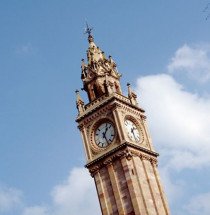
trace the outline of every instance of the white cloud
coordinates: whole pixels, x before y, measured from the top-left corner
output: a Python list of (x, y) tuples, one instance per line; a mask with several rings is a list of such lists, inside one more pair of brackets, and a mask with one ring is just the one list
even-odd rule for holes
[(183, 86), (179, 85), (170, 75), (162, 74), (154, 75), (139, 78), (137, 82), (137, 91), (140, 96), (139, 99), (139, 103), (143, 105), (148, 112), (148, 122), (155, 145), (157, 147), (162, 151), (161, 156), (167, 156), (167, 164), (175, 169), (180, 170), (184, 168), (199, 168), (210, 164), (210, 158), (208, 154), (210, 151), (210, 134), (209, 130), (210, 124), (210, 98), (203, 98), (195, 94), (185, 91)]
[(53, 188), (52, 195), (55, 211), (53, 214), (58, 215), (60, 214), (65, 215), (73, 214), (76, 215), (85, 215), (100, 214), (100, 209), (93, 178), (91, 178), (91, 177), (86, 169), (82, 168), (74, 168), (70, 173), (68, 179), (61, 184)]
[(71, 214), (76, 215), (88, 215), (99, 214), (101, 213), (98, 199), (94, 182), (94, 179), (90, 175), (86, 169), (84, 167), (80, 168), (73, 168), (70, 173), (67, 179), (63, 182), (54, 187), (51, 192), (52, 203), (48, 205), (44, 205), (26, 206), (22, 200), (22, 192), (16, 189), (8, 188), (4, 188), (0, 187), (0, 212), (10, 213), (14, 209), (18, 208), (17, 213), (23, 215), (67, 215)]
[(180, 48), (176, 51), (175, 55), (171, 60), (170, 65), (169, 63), (168, 68), (169, 72), (173, 73), (178, 72), (182, 72), (187, 73), (187, 74), (190, 78), (195, 79), (201, 82), (205, 82), (210, 80), (210, 45), (206, 44), (208, 45), (202, 46), (204, 45), (196, 46), (190, 46), (185, 44), (185, 45)]
[(47, 210), (49, 210), (44, 206), (35, 206), (33, 207), (26, 207), (24, 210), (22, 215), (46, 215), (48, 214)]
[[(181, 180), (177, 181), (172, 180), (171, 172), (180, 171), (187, 168), (196, 169), (205, 167), (210, 165), (210, 134), (209, 130), (210, 126), (210, 95), (203, 97), (185, 90), (183, 86), (176, 82), (174, 78), (166, 74), (159, 74), (142, 77), (137, 80), (137, 85), (136, 90), (139, 97), (139, 103), (147, 112), (149, 128), (154, 144), (161, 156), (161, 159), (165, 161), (160, 168), (161, 175), (167, 195), (170, 202), (175, 202), (183, 195), (186, 182)], [(101, 214), (98, 200), (93, 179), (89, 175), (88, 171), (83, 168), (73, 168), (67, 179), (53, 188), (51, 193), (52, 203), (46, 207), (41, 205), (30, 207), (25, 207), (22, 211), (22, 215), (67, 215), (71, 214), (76, 215), (84, 215)], [(168, 68), (170, 72), (184, 71), (193, 78), (197, 78), (201, 81), (205, 81), (209, 80), (210, 76), (209, 52), (207, 49), (197, 48), (193, 48), (186, 45), (177, 51)], [(201, 214), (206, 215), (210, 213), (207, 201), (210, 197), (208, 193), (206, 194), (197, 196), (192, 199), (185, 209), (193, 215)], [(6, 209), (21, 203), (21, 195), (14, 194), (14, 200), (10, 195), (12, 192), (8, 190), (3, 196), (10, 196), (8, 201), (1, 201), (1, 188), (0, 191), (0, 209), (2, 203)], [(196, 201), (201, 203), (195, 205)]]
[(0, 186), (0, 212), (3, 211), (10, 211), (14, 209), (18, 208), (22, 206), (22, 192), (19, 190), (12, 188), (11, 188)]
[[(210, 165), (210, 157), (208, 156), (210, 152), (210, 135), (209, 131), (210, 123), (210, 98), (206, 97), (204, 98), (196, 94), (185, 91), (183, 86), (176, 82), (170, 75), (164, 74), (160, 74), (143, 77), (138, 79), (136, 90), (139, 96), (139, 102), (147, 111), (149, 127), (154, 144), (160, 153), (162, 159), (166, 161), (160, 168), (161, 176), (170, 203), (176, 202), (185, 191), (186, 182), (181, 180), (177, 181), (172, 180), (171, 172), (178, 171), (188, 168), (201, 168), (206, 165)], [(83, 168), (73, 168), (67, 179), (53, 188), (51, 194), (52, 200), (52, 204), (47, 207), (41, 206), (26, 208), (23, 215), (67, 215), (71, 214), (78, 215), (89, 215), (101, 213), (93, 179), (89, 175), (88, 171)]]
[[(148, 117), (147, 121), (149, 126), (149, 130), (155, 147), (160, 154), (162, 162), (161, 161), (160, 171), (161, 177), (168, 200), (172, 205), (184, 196), (187, 191), (186, 185), (190, 183), (185, 181), (185, 179), (174, 179), (174, 174), (186, 169), (200, 169), (206, 166), (210, 166), (210, 134), (209, 130), (210, 126), (210, 97), (208, 96), (204, 98), (196, 94), (185, 91), (183, 86), (176, 82), (171, 75), (163, 74), (140, 77), (137, 81), (137, 86), (136, 90), (139, 97), (139, 103), (147, 111), (146, 114)], [(180, 207), (180, 213), (182, 210)]]
[(174, 182), (174, 180), (172, 183), (170, 172), (168, 171), (168, 167), (163, 167), (159, 169), (161, 177), (161, 180), (164, 186), (164, 190), (167, 195), (167, 199), (169, 202), (169, 204), (172, 204), (178, 200), (179, 200), (180, 196), (184, 195), (183, 194), (183, 182), (179, 181)]
[(187, 209), (188, 214), (190, 213), (192, 215), (201, 215), (199, 214), (205, 215), (209, 215), (210, 213), (210, 203), (209, 205), (210, 197), (210, 193), (204, 193), (206, 194), (201, 194), (197, 195), (192, 198), (187, 206), (185, 206), (186, 211)]

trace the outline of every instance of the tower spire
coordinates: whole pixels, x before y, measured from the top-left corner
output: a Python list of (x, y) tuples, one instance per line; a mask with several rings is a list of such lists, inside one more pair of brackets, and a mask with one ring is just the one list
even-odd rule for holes
[(109, 60), (106, 58), (104, 53), (94, 42), (94, 40), (92, 34), (93, 26), (91, 29), (89, 26), (87, 22), (86, 23), (85, 34), (88, 34), (89, 47), (87, 51), (87, 60), (88, 62), (86, 66), (84, 59), (83, 61), (82, 59), (82, 73), (81, 77), (83, 82), (84, 89), (87, 93), (89, 98), (90, 103), (91, 102), (104, 94), (108, 93), (110, 94), (115, 93), (122, 94), (122, 93), (119, 80), (120, 80), (121, 75), (118, 73), (117, 69), (117, 65), (109, 55)]
[(103, 215), (117, 214), (122, 215), (170, 215), (170, 213), (157, 168), (157, 162), (158, 153), (155, 152), (148, 130), (146, 123), (146, 117), (143, 109), (138, 106), (137, 100), (137, 96), (131, 88), (128, 82), (128, 96), (123, 96), (120, 87), (120, 79), (121, 75), (117, 72), (117, 66), (111, 56), (107, 59), (102, 51), (94, 43), (89, 26), (87, 26), (87, 32), (89, 36), (89, 47), (87, 51), (88, 64), (82, 59), (82, 78), (84, 89), (88, 94), (90, 102), (84, 106), (83, 102), (77, 90), (77, 106), (79, 113), (76, 119), (81, 134), (87, 161), (86, 166), (94, 179)]

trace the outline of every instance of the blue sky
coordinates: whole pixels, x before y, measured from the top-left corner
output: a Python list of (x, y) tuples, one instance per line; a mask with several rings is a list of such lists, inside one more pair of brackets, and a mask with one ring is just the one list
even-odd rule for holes
[[(60, 0), (33, 1), (23, 0), (0, 0), (0, 139), (0, 215), (55, 215), (60, 214), (85, 215), (100, 214), (93, 181), (84, 168), (85, 160), (81, 138), (75, 120), (77, 113), (75, 101), (75, 90), (82, 87), (80, 76), (81, 59), (86, 57), (86, 51), (88, 47), (87, 35), (83, 35), (86, 17), (94, 30), (95, 43), (105, 52), (106, 56), (111, 55), (117, 64), (119, 72), (123, 74), (121, 84), (123, 91), (127, 93), (126, 83), (129, 81), (138, 94), (139, 102), (142, 107), (146, 109), (149, 128), (155, 149), (160, 152), (159, 167), (163, 183), (169, 202), (172, 214), (205, 215), (210, 214), (210, 207), (208, 203), (210, 199), (210, 134), (209, 130), (210, 124), (210, 19), (205, 20), (210, 12), (210, 7), (202, 13), (209, 0), (144, 1), (140, 0), (124, 1), (114, 0), (101, 1), (91, 0), (86, 1)], [(87, 96), (82, 91), (81, 95), (87, 103)]]

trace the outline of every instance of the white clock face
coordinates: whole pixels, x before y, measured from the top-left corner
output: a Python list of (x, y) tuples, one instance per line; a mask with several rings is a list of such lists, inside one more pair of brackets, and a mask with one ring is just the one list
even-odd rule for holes
[(135, 142), (139, 142), (140, 140), (140, 135), (138, 130), (136, 126), (132, 121), (127, 119), (124, 123), (127, 130), (128, 137), (133, 141)]
[(108, 123), (103, 123), (96, 129), (95, 136), (95, 141), (98, 146), (102, 148), (104, 148), (111, 144), (114, 138), (115, 134), (114, 128), (112, 124)]

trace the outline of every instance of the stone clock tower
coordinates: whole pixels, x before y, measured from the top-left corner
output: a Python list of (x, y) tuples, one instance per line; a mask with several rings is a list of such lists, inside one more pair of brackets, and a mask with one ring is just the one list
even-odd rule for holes
[(145, 112), (139, 105), (136, 99), (137, 97), (128, 83), (128, 97), (124, 96), (121, 91), (120, 80), (121, 75), (118, 72), (116, 63), (112, 59), (110, 55), (108, 60), (99, 47), (95, 45), (90, 29), (88, 28), (89, 38), (88, 36), (89, 46), (87, 53), (88, 64), (82, 58), (82, 69), (81, 78), (83, 82), (83, 88), (87, 93), (89, 99), (89, 103), (85, 105), (77, 90), (77, 100), (76, 102), (79, 114), (76, 119), (82, 138), (87, 162), (86, 167), (94, 178), (102, 213), (104, 215), (169, 215), (170, 213), (167, 201), (161, 183), (159, 174), (157, 168), (157, 161), (158, 153), (155, 152), (147, 129)]

